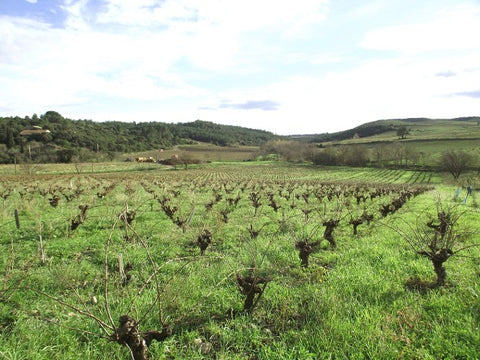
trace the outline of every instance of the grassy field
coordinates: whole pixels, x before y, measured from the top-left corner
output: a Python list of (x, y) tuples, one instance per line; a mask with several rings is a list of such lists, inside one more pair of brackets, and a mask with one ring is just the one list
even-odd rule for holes
[(217, 146), (212, 144), (198, 143), (199, 144), (187, 145), (179, 145), (169, 149), (145, 152), (138, 154), (122, 154), (119, 158), (120, 160), (133, 159), (138, 156), (152, 157), (155, 159), (168, 159), (175, 155), (179, 155), (186, 154), (191, 158), (201, 162), (220, 161), (243, 161), (252, 160), (259, 151), (259, 146)]
[[(126, 315), (138, 321), (139, 335), (164, 337), (161, 341), (152, 341), (148, 349), (150, 359), (474, 359), (480, 358), (480, 248), (471, 245), (480, 244), (479, 206), (474, 192), (468, 197), (465, 189), (453, 200), (457, 188), (445, 174), (423, 171), (297, 166), (274, 163), (241, 162), (234, 164), (210, 164), (179, 170), (148, 164), (125, 163), (114, 168), (102, 164), (86, 165), (80, 173), (73, 165), (43, 167), (37, 175), (11, 174), (12, 166), (2, 168), (0, 180), (0, 359), (130, 359), (129, 349), (120, 343), (120, 317)], [(429, 259), (416, 253), (400, 233), (417, 235), (430, 220), (437, 224), (439, 208), (462, 214), (455, 225), (462, 234), (453, 250), (465, 248), (445, 263), (447, 277), (444, 286), (432, 287), (436, 275)], [(338, 221), (329, 236), (324, 233), (331, 221)], [(478, 188), (478, 175), (468, 177), (474, 188)], [(306, 244), (313, 248), (304, 264)], [(363, 219), (354, 235), (353, 221)]]
[[(394, 129), (379, 134), (366, 137), (355, 137), (340, 141), (326, 142), (322, 145), (331, 145), (335, 146), (344, 145), (351, 145), (364, 144), (373, 153), (375, 148), (379, 146), (385, 146), (385, 152), (398, 146), (408, 147), (409, 151), (417, 153), (421, 155), (417, 161), (418, 165), (438, 166), (441, 153), (447, 150), (460, 150), (468, 152), (474, 156), (475, 160), (474, 166), (480, 166), (480, 126), (477, 120), (438, 120), (424, 119), (416, 121), (396, 120), (385, 120), (369, 123), (370, 127), (376, 124), (391, 125)], [(400, 139), (397, 133), (396, 129), (402, 126), (409, 128), (409, 133), (405, 139)]]
[[(398, 138), (396, 131), (397, 128), (403, 126), (410, 130), (406, 140), (414, 141), (417, 140), (438, 140), (461, 139), (472, 139), (476, 140), (480, 139), (480, 125), (477, 120), (452, 120), (430, 119), (422, 119), (413, 121), (403, 120), (382, 120), (365, 124), (371, 126), (378, 124), (394, 127), (391, 131), (387, 131), (380, 134), (367, 137), (368, 141), (390, 141), (394, 138)], [(352, 139), (354, 140), (363, 141), (360, 139)]]
[[(437, 184), (448, 181), (448, 175), (440, 172), (418, 170), (366, 168), (332, 167), (316, 167), (306, 164), (293, 166), (301, 171), (296, 177), (300, 179), (320, 179), (324, 181), (334, 181), (338, 180), (353, 181), (420, 184)], [(169, 172), (184, 169), (184, 165), (179, 165), (176, 170), (173, 166), (166, 166), (153, 163), (121, 162), (104, 162), (98, 163), (58, 164), (12, 165), (0, 165), (0, 176), (15, 176), (66, 175), (70, 174), (83, 175), (106, 173), (128, 173), (137, 172), (146, 173)], [(261, 162), (229, 161), (228, 163), (218, 162), (196, 165), (188, 165), (188, 169), (199, 169), (200, 172), (226, 168), (232, 169), (234, 166), (240, 172), (244, 169), (254, 169), (259, 172), (262, 178), (288, 178), (292, 171), (292, 165), (276, 162)], [(275, 171), (271, 173), (267, 170), (273, 167)], [(179, 176), (183, 176), (186, 172), (181, 172)], [(465, 180), (470, 177), (464, 176)]]

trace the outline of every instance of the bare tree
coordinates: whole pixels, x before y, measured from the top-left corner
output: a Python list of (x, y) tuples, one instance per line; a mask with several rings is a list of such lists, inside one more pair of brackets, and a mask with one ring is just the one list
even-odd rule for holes
[(199, 163), (199, 161), (192, 152), (184, 151), (178, 155), (178, 163), (182, 164), (183, 165), (185, 170), (187, 170), (189, 164), (194, 164)]
[(343, 161), (346, 165), (353, 166), (364, 166), (367, 164), (369, 157), (368, 150), (365, 145), (351, 145), (345, 147), (343, 152)]
[(317, 151), (313, 152), (312, 157), (309, 159), (316, 165), (338, 165), (340, 161), (339, 157), (337, 153), (336, 149), (331, 146), (328, 146), (328, 147), (321, 149)]
[(412, 164), (413, 165), (415, 165), (418, 160), (419, 156), (419, 154), (413, 146), (409, 145), (410, 146), (405, 146), (404, 149), (403, 153), (405, 162), (405, 166), (409, 166), (408, 165), (409, 160)]
[(385, 159), (388, 157), (389, 153), (388, 145), (384, 144), (378, 144), (380, 145), (376, 145), (373, 149), (373, 155), (375, 158), (375, 163), (376, 161), (378, 167), (383, 167)]
[(292, 162), (301, 162), (312, 157), (312, 155), (314, 152), (312, 145), (303, 142), (291, 140), (277, 140), (273, 141), (269, 141), (262, 149), (265, 153), (275, 153), (281, 156), (285, 161)]
[(401, 166), (403, 157), (404, 155), (405, 146), (402, 144), (398, 142), (394, 142), (390, 147), (391, 153), (392, 158), (396, 167)]
[(470, 166), (473, 161), (473, 157), (471, 154), (461, 150), (456, 151), (454, 150), (448, 150), (443, 152), (440, 159), (441, 165), (440, 163), (441, 168), (447, 171), (457, 180), (462, 173)]

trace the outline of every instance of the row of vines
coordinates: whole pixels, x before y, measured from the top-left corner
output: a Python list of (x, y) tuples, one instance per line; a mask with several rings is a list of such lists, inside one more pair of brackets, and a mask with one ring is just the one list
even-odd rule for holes
[[(199, 335), (191, 342), (201, 356), (212, 357), (219, 352), (233, 354), (240, 351), (221, 331), (229, 321), (243, 317), (256, 317), (270, 339), (277, 339), (289, 329), (300, 329), (310, 310), (307, 299), (299, 299), (293, 310), (275, 302), (277, 294), (305, 283), (314, 288), (325, 286), (339, 256), (359, 238), (374, 233), (379, 225), (411, 200), (432, 187), (413, 185), (431, 182), (428, 173), (411, 173), (406, 184), (395, 183), (404, 173), (379, 170), (374, 174), (344, 173), (347, 181), (339, 181), (336, 174), (326, 175), (327, 182), (315, 179), (314, 173), (293, 171), (289, 169), (269, 173), (268, 168), (242, 171), (226, 168), (156, 173), (47, 176), (23, 180), (14, 177), (0, 181), (1, 249), (0, 342), (20, 345), (27, 333), (41, 344), (48, 335), (52, 348), (41, 347), (51, 358), (59, 358), (61, 349), (78, 349), (95, 355), (109, 353), (108, 357), (140, 359), (181, 356), (186, 350), (172, 348), (175, 337), (193, 330)], [(0, 353), (6, 358), (17, 358), (12, 351)]]

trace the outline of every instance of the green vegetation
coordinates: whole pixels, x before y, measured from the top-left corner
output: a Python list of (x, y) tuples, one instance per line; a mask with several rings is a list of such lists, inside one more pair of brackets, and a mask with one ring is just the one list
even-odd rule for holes
[(319, 142), (327, 142), (355, 140), (368, 138), (367, 142), (391, 140), (392, 136), (396, 136), (399, 129), (403, 132), (405, 130), (415, 138), (429, 140), (448, 139), (478, 139), (480, 135), (480, 117), (461, 117), (463, 118), (445, 119), (411, 118), (403, 119), (379, 120), (363, 124), (355, 128), (330, 134), (329, 133), (317, 135), (306, 135), (301, 137), (304, 141)]
[[(169, 359), (387, 359), (408, 358), (431, 359), (471, 359), (480, 358), (479, 307), (480, 284), (479, 209), (475, 195), (480, 187), (477, 174), (465, 171), (457, 181), (472, 184), (473, 193), (445, 183), (451, 179), (450, 174), (419, 169), (329, 167), (273, 162), (243, 162), (228, 164), (211, 163), (175, 171), (155, 164), (123, 163), (97, 163), (77, 171), (74, 164), (44, 165), (31, 175), (13, 173), (14, 164), (1, 167), (0, 190), (0, 358), (11, 359)], [(457, 254), (441, 266), (449, 274), (439, 282), (423, 252), (433, 255), (432, 239), (442, 237), (441, 211), (454, 223), (443, 232), (448, 255)], [(412, 251), (411, 229), (432, 231), (423, 246)], [(438, 286), (421, 286), (421, 282)]]
[(445, 170), (448, 166), (444, 154), (452, 152), (468, 154), (469, 160), (465, 169), (474, 169), (480, 167), (480, 134), (479, 117), (445, 120), (419, 119), (385, 120), (364, 124), (359, 127), (347, 131), (319, 136), (305, 136), (297, 139), (306, 144), (318, 147), (312, 158), (313, 163), (328, 165), (371, 166), (380, 167), (438, 169)]
[[(170, 124), (157, 122), (141, 123), (130, 123), (113, 121), (100, 123), (89, 120), (71, 120), (63, 117), (55, 111), (49, 111), (39, 117), (35, 114), (31, 117), (6, 117), (0, 118), (0, 144), (1, 148), (0, 163), (24, 162), (45, 163), (58, 162), (67, 163), (77, 161), (106, 160), (114, 159), (118, 153), (127, 153), (149, 151), (158, 151), (165, 148), (170, 148), (175, 145), (202, 142), (214, 144), (220, 146), (257, 146), (266, 141), (275, 138), (273, 134), (265, 131), (248, 129), (236, 126), (218, 125), (210, 122), (198, 120), (190, 123)], [(38, 130), (26, 135), (21, 135), (22, 131), (27, 129)]]
[(441, 161), (443, 165), (443, 169), (451, 173), (451, 174), (456, 181), (460, 176), (470, 165), (473, 161), (473, 156), (469, 153), (462, 151), (447, 150), (443, 152), (441, 157)]
[(410, 129), (405, 126), (400, 126), (397, 130), (397, 137), (398, 135), (401, 139), (405, 139), (410, 133)]
[[(198, 120), (190, 123), (171, 124), (163, 123), (134, 123), (110, 122), (98, 123), (86, 120), (68, 120), (52, 110), (43, 115), (21, 118), (0, 118), (0, 154), (0, 163), (14, 163), (30, 169), (32, 175), (41, 163), (71, 163), (79, 166), (83, 163), (102, 163), (110, 161), (132, 161), (137, 158), (145, 157), (150, 161), (178, 167), (218, 161), (250, 161), (254, 160), (311, 163), (318, 165), (416, 169), (450, 171), (454, 178), (463, 171), (478, 169), (480, 165), (480, 118), (474, 117), (445, 120), (413, 119), (382, 120), (364, 124), (356, 128), (332, 134), (280, 137), (268, 132), (233, 126), (226, 126)], [(452, 157), (445, 154), (466, 155), (458, 169), (452, 171)]]
[[(444, 120), (417, 119), (387, 120), (370, 123), (341, 133), (283, 139), (266, 132), (200, 121), (184, 124), (72, 121), (51, 110), (38, 118), (0, 118), (0, 201), (0, 359), (104, 359), (313, 359), (480, 358), (478, 297), (480, 293), (479, 205), (477, 201), (480, 133), (479, 118)], [(148, 161), (131, 161), (138, 156)]]

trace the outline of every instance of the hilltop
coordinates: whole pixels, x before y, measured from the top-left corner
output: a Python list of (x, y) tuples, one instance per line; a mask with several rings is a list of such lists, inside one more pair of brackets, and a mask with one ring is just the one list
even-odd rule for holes
[(415, 140), (480, 139), (480, 117), (459, 117), (461, 118), (445, 119), (414, 118), (378, 120), (366, 123), (351, 129), (332, 133), (297, 135), (291, 137), (299, 140), (311, 142), (328, 142), (332, 143), (337, 142), (359, 142), (363, 143), (383, 141), (391, 141), (398, 138), (397, 132), (401, 127), (405, 127), (410, 131), (405, 140), (411, 141)]

